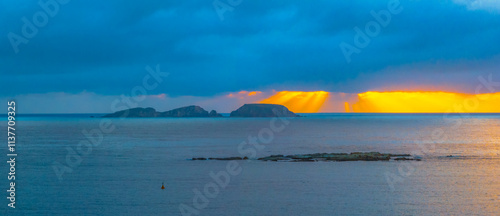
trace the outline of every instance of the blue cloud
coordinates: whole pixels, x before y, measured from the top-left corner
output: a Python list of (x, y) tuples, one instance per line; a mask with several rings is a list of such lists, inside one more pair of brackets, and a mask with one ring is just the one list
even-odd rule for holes
[[(160, 64), (163, 70), (171, 73), (167, 81), (149, 93), (156, 94), (207, 96), (243, 90), (257, 90), (274, 88), (284, 90), (320, 90), (342, 92), (360, 92), (389, 85), (429, 81), (436, 85), (453, 83), (474, 86), (476, 81), (466, 76), (456, 76), (454, 64), (476, 60), (495, 61), (500, 49), (500, 15), (496, 11), (475, 9), (471, 11), (470, 6), (449, 1), (401, 1), (402, 12), (392, 16), (391, 22), (358, 54), (352, 55), (352, 63), (347, 63), (339, 47), (342, 42), (353, 43), (355, 26), (362, 28), (373, 18), (369, 11), (385, 10), (390, 0), (364, 1), (317, 1), (313, 3), (304, 1), (245, 1), (224, 14), (224, 21), (220, 20), (211, 1), (111, 1), (74, 1), (61, 5), (59, 9), (27, 44), (19, 43), (19, 53), (15, 53), (7, 36), (10, 32), (22, 36), (23, 16), (30, 20), (42, 8), (35, 2), (22, 4), (16, 1), (3, 1), (0, 6), (0, 34), (3, 38), (0, 42), (1, 96), (55, 92), (78, 93), (84, 91), (105, 95), (117, 95), (129, 93), (131, 88), (141, 83), (142, 78), (146, 73), (144, 66)], [(400, 76), (406, 72), (387, 68), (404, 68), (408, 65), (432, 65), (442, 62), (450, 66), (442, 70), (428, 70), (422, 66), (410, 76)], [(366, 82), (366, 77), (378, 77), (370, 82)], [(480, 73), (472, 67), (470, 73), (476, 74)]]

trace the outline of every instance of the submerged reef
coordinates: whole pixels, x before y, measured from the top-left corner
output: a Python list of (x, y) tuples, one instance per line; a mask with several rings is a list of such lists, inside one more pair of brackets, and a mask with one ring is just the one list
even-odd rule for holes
[[(259, 158), (256, 160), (265, 161), (271, 161), (294, 162), (306, 162), (329, 161), (388, 161), (392, 160), (396, 161), (409, 160), (413, 160), (420, 161), (420, 158), (416, 158), (408, 154), (394, 154), (374, 152), (354, 152), (350, 153), (322, 153), (306, 154), (284, 155), (272, 155), (265, 157)], [(247, 160), (247, 157), (223, 157), (221, 158), (193, 158), (190, 160)]]

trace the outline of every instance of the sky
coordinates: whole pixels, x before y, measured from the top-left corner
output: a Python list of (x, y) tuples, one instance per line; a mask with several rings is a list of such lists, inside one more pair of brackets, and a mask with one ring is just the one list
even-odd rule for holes
[[(0, 0), (0, 7), (0, 87), (0, 100), (17, 100), (19, 112), (30, 113), (108, 113), (127, 106), (153, 107), (160, 111), (193, 104), (227, 113), (245, 103), (258, 102), (284, 91), (325, 91), (342, 100), (332, 102), (336, 108), (322, 111), (341, 111), (344, 106), (343, 100), (368, 91), (441, 91), (473, 94), (482, 77), (500, 81), (500, 2), (493, 0), (392, 0), (310, 1), (286, 0), (264, 1), (257, 0), (173, 1), (158, 0), (138, 1), (116, 0), (98, 1), (54, 0), (28, 1)], [(127, 103), (123, 98), (144, 95), (136, 97)]]

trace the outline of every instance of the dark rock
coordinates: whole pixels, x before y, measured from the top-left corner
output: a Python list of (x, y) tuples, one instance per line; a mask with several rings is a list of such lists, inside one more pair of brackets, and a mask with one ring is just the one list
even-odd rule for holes
[(198, 106), (192, 106), (188, 106), (179, 108), (164, 112), (158, 112), (152, 108), (134, 108), (120, 111), (110, 114), (103, 116), (105, 118), (121, 117), (122, 118), (145, 117), (223, 117), (214, 110), (213, 109), (210, 113), (202, 108)]
[(222, 117), (222, 115), (218, 113), (214, 110), (212, 110), (211, 112), (210, 110), (209, 117)]
[(291, 158), (287, 156), (281, 155), (271, 155), (271, 156), (260, 158), (257, 159), (259, 160), (268, 161), (272, 161), (287, 160), (291, 160)]
[(318, 160), (308, 159), (299, 159), (295, 160), (291, 160), (290, 162), (315, 162)]
[(408, 154), (391, 154), (391, 156), (404, 157), (408, 157), (412, 155)]
[(396, 161), (403, 161), (412, 160), (421, 161), (421, 159), (410, 158), (404, 157), (400, 157), (393, 159)]
[(241, 157), (226, 157), (222, 158), (207, 158), (210, 160), (246, 160), (249, 158), (245, 157), (243, 158)]
[(245, 104), (243, 106), (232, 112), (231, 111), (230, 117), (298, 117), (300, 116), (288, 110), (285, 106), (281, 105), (271, 104)]
[(157, 117), (158, 114), (154, 108), (133, 108), (129, 109), (120, 111), (110, 114), (103, 116), (105, 118), (113, 118), (117, 117), (126, 118), (147, 117)]
[(420, 160), (406, 157), (403, 156), (411, 156), (408, 154), (390, 154), (375, 152), (354, 152), (349, 154), (345, 153), (325, 153), (305, 154), (289, 155), (285, 156), (281, 155), (272, 155), (267, 157), (259, 158), (257, 160), (270, 161), (283, 161), (300, 162), (323, 161), (389, 161), (393, 157), (398, 157), (394, 160)]
[(209, 117), (209, 115), (208, 111), (207, 111), (202, 108), (198, 106), (185, 106), (187, 107), (183, 107), (164, 112), (159, 113), (158, 117)]
[[(265, 157), (259, 158), (256, 160), (267, 161), (274, 161), (297, 162), (305, 162), (328, 161), (390, 161), (392, 158), (396, 161), (400, 161), (413, 160), (420, 161), (421, 159), (417, 157), (412, 157), (408, 154), (393, 154), (374, 152), (354, 152), (349, 154), (345, 153), (319, 153), (309, 154), (283, 155), (273, 155)], [(242, 157), (224, 157), (222, 158), (208, 158), (208, 160), (247, 160), (249, 157), (240, 158)], [(201, 160), (198, 158), (193, 158), (193, 160)]]

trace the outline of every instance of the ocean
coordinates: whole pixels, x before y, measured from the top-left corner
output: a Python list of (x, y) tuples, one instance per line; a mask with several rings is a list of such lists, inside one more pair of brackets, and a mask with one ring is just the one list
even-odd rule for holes
[[(108, 119), (98, 118), (100, 114), (63, 114), (59, 115), (21, 115), (16, 120), (16, 209), (8, 207), (9, 200), (4, 198), (0, 215), (184, 215), (282, 215), (500, 215), (500, 115), (486, 114), (301, 114), (306, 117), (281, 119), (261, 118), (146, 118)], [(294, 154), (336, 152), (372, 152), (409, 153), (423, 159), (419, 161), (298, 162), (266, 162), (251, 159), (277, 154)], [(191, 161), (192, 157), (232, 157), (254, 156), (248, 161)], [(9, 164), (4, 162), (1, 167), (3, 195), (7, 197)], [(7, 122), (5, 117), (1, 124), (1, 140), (7, 140)], [(7, 161), (7, 145), (5, 141), (3, 158)]]

